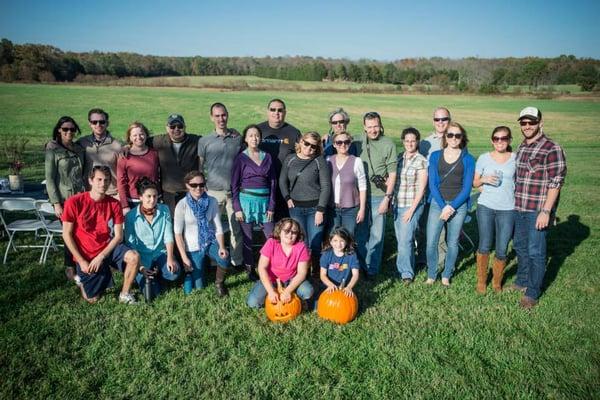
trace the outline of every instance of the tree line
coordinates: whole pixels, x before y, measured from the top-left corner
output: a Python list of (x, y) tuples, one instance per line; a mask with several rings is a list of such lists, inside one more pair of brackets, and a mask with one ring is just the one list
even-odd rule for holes
[(484, 59), (476, 58), (450, 59), (438, 57), (405, 59), (388, 62), (365, 59), (357, 60), (316, 58), (303, 56), (269, 57), (175, 57), (144, 55), (126, 52), (65, 52), (53, 46), (36, 44), (13, 44), (9, 39), (1, 39), (0, 44), (0, 80), (7, 82), (76, 82), (89, 77), (150, 77), (173, 76), (247, 75), (288, 80), (309, 81), (344, 81), (368, 83), (386, 83), (400, 85), (427, 84), (454, 88), (460, 91), (476, 89), (492, 92), (505, 85), (527, 85), (533, 87), (544, 85), (577, 84), (585, 91), (600, 90), (600, 60), (564, 55), (553, 58), (541, 58), (535, 57)]

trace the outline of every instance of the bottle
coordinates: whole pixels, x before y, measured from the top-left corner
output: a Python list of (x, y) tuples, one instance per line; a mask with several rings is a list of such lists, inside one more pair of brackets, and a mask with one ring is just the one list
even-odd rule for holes
[(153, 277), (151, 276), (147, 276), (145, 277), (144, 296), (146, 303), (151, 303), (153, 299), (152, 286)]
[(193, 282), (192, 275), (191, 271), (185, 271), (184, 283), (183, 287), (184, 291), (184, 294), (188, 295), (192, 292), (193, 286)]

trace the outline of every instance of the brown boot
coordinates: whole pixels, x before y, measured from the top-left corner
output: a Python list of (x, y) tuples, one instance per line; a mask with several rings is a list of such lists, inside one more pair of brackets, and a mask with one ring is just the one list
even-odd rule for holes
[(216, 268), (215, 289), (218, 296), (219, 297), (224, 297), (228, 295), (228, 291), (224, 284), (226, 271), (224, 268), (217, 266)]
[(477, 251), (476, 260), (476, 274), (477, 280), (476, 287), (476, 291), (481, 294), (485, 294), (486, 290), (488, 268), (489, 254), (482, 254)]
[(506, 260), (500, 260), (494, 257), (493, 268), (492, 267), (493, 274), (492, 283), (493, 289), (496, 293), (500, 293), (502, 290), (502, 283), (504, 271), (506, 264)]

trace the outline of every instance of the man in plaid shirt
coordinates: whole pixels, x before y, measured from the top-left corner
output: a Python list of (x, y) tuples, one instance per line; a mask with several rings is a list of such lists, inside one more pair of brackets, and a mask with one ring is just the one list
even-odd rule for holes
[(546, 268), (546, 240), (547, 230), (553, 220), (558, 202), (560, 190), (563, 184), (567, 170), (565, 156), (562, 148), (543, 133), (542, 113), (536, 107), (526, 107), (521, 111), (518, 119), (524, 140), (517, 150), (515, 184), (515, 206), (516, 214), (514, 244), (518, 260), (517, 278), (510, 288), (524, 293), (519, 305), (528, 311), (537, 305)]

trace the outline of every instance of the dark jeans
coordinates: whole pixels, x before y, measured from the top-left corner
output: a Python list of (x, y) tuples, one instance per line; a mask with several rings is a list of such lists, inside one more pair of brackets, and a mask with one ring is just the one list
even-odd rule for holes
[(310, 248), (313, 255), (319, 254), (322, 246), (324, 222), (317, 226), (315, 226), (315, 216), (317, 211), (317, 207), (294, 207), (289, 209), (290, 217), (297, 221), (304, 233), (305, 238), (304, 241), (306, 245)]
[(349, 231), (350, 235), (351, 234), (353, 238), (356, 226), (356, 219), (358, 211), (358, 207), (345, 208), (335, 207), (331, 207), (327, 209), (328, 219), (328, 227), (329, 231), (336, 227), (342, 227)]
[(495, 210), (479, 204), (476, 211), (478, 224), (479, 238), (478, 252), (482, 254), (489, 254), (492, 247), (494, 237), (495, 235), (495, 257), (500, 260), (506, 260), (508, 244), (513, 234), (515, 215), (515, 210)]
[[(525, 295), (534, 299), (538, 299), (540, 295), (546, 268), (546, 242), (547, 228), (542, 230), (537, 230), (535, 226), (538, 212), (527, 212), (517, 211), (515, 218), (515, 229), (513, 245), (517, 254), (518, 263), (517, 276), (515, 284), (526, 287)], [(552, 215), (549, 222), (550, 227), (553, 220)]]
[[(241, 227), (243, 235), (243, 261), (245, 265), (249, 265), (254, 266), (254, 254), (252, 249), (253, 239), (253, 228), (255, 224), (253, 223), (240, 222)], [(274, 222), (266, 222), (262, 224), (263, 231), (265, 238), (269, 238), (273, 232), (274, 226)]]

